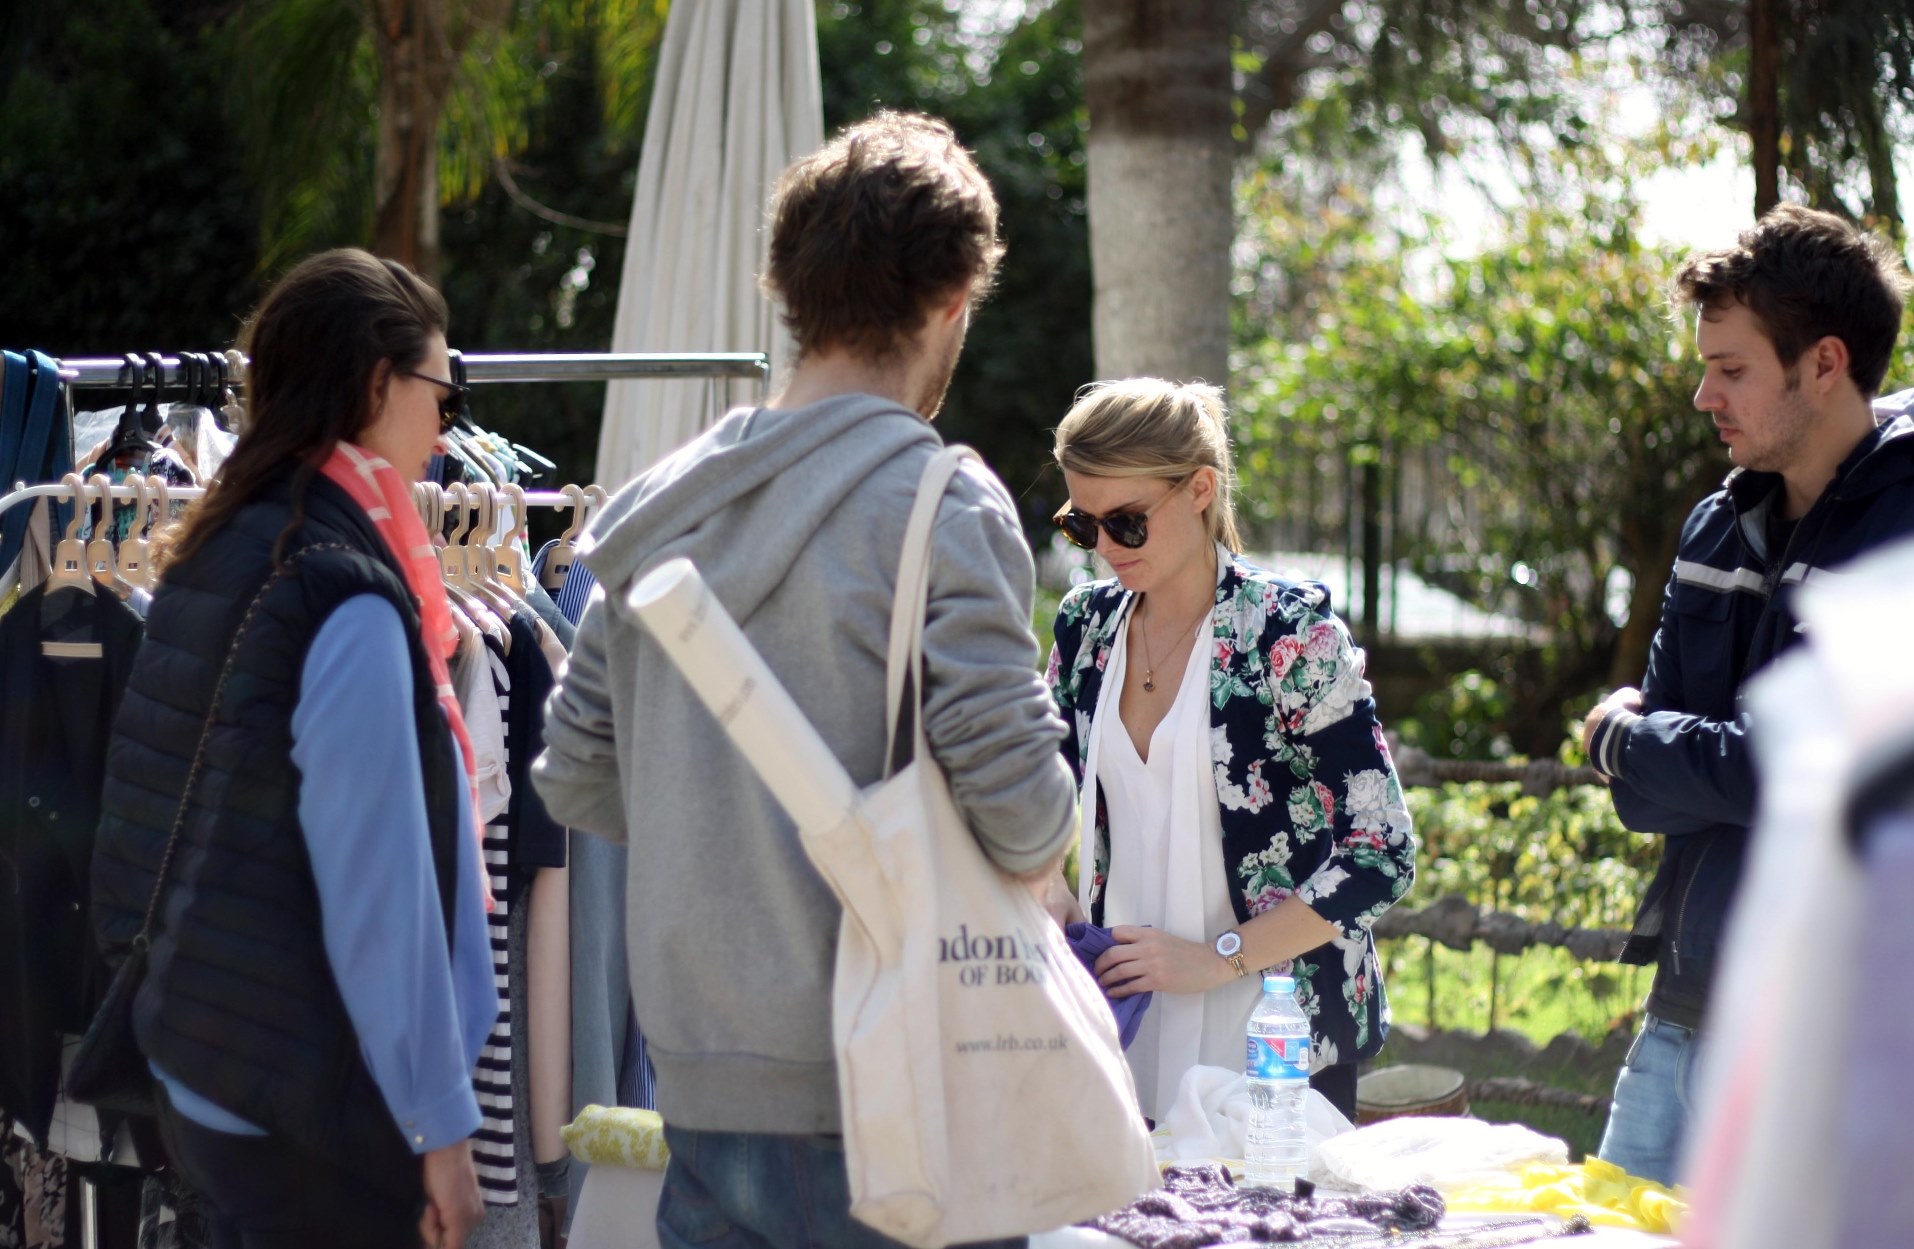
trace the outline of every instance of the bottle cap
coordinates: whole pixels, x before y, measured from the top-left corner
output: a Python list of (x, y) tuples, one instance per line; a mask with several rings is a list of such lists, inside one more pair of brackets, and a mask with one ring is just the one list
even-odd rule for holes
[(1295, 991), (1295, 982), (1293, 977), (1265, 971), (1263, 975), (1263, 990), (1264, 994), (1275, 993), (1286, 995), (1293, 995)]

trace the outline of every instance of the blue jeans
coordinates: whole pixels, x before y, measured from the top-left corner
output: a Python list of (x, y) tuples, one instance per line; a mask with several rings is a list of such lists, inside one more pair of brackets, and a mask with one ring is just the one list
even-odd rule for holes
[(1673, 1185), (1691, 1118), (1695, 1062), (1701, 1044), (1695, 1031), (1648, 1014), (1617, 1078), (1609, 1117), (1598, 1156), (1637, 1177)]
[[(896, 1241), (852, 1219), (843, 1141), (835, 1136), (750, 1134), (690, 1130), (665, 1126), (665, 1138), (671, 1152), (656, 1222), (661, 1249), (902, 1249)], [(1025, 1238), (979, 1243), (997, 1249), (1025, 1249)]]

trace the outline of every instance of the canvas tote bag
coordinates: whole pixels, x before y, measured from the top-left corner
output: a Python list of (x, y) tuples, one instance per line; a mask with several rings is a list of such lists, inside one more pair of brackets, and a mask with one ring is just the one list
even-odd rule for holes
[[(1055, 924), (1027, 890), (984, 857), (930, 751), (923, 724), (921, 681), (931, 528), (947, 483), (972, 451), (952, 446), (926, 468), (906, 533), (893, 612), (887, 671), (889, 742), (908, 734), (910, 760), (860, 795), (845, 782), (849, 815), (832, 821), (809, 817), (788, 797), (793, 775), (841, 769), (733, 622), (722, 621), (756, 664), (724, 665), (734, 689), (695, 674), (685, 642), (724, 611), (699, 583), (695, 606), (688, 597), (673, 626), (640, 604), (660, 576), (696, 577), (691, 569), (663, 567), (633, 590), (630, 603), (797, 820), (804, 850), (844, 906), (833, 983), (833, 1026), (853, 1216), (907, 1245), (929, 1247), (1047, 1231), (1118, 1209), (1159, 1184), (1158, 1170), (1110, 1008)], [(809, 745), (754, 739), (752, 706), (782, 699)]]

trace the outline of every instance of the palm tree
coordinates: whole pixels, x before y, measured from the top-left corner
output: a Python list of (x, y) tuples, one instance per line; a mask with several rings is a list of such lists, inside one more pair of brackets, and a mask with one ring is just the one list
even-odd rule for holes
[(596, 66), (608, 127), (636, 149), (668, 0), (247, 0), (231, 18), (237, 63), (235, 113), (262, 195), (262, 266), (269, 271), (315, 246), (357, 242), (433, 276), (438, 268), (439, 218), (444, 205), (468, 199), (497, 176), (518, 199), (508, 163), (527, 146), (551, 74), (579, 61)]

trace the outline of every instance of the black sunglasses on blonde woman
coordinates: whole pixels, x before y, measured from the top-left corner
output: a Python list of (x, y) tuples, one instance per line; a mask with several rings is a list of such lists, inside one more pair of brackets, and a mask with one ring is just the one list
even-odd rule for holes
[(1118, 511), (1101, 517), (1078, 508), (1068, 507), (1055, 515), (1053, 521), (1068, 541), (1079, 548), (1093, 551), (1097, 544), (1097, 533), (1099, 526), (1117, 544), (1127, 549), (1141, 548), (1148, 540), (1147, 519), (1190, 480), (1186, 478), (1174, 486), (1148, 508), (1142, 511)]

